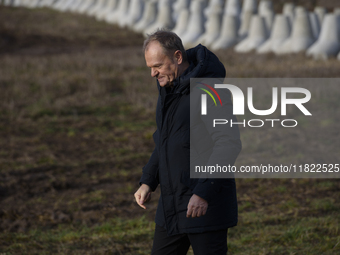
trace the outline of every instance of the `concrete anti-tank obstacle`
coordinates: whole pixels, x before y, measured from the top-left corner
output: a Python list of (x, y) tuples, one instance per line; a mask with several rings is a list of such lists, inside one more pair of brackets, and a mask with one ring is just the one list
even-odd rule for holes
[(235, 16), (225, 15), (224, 14), (221, 32), (221, 34), (217, 41), (211, 45), (212, 50), (222, 49), (226, 49), (231, 47), (235, 45), (238, 41), (238, 36), (239, 18)]
[(340, 7), (337, 7), (336, 9), (335, 7), (333, 13), (337, 15), (340, 15)]
[(296, 53), (305, 50), (313, 44), (315, 40), (314, 37), (311, 26), (310, 22), (309, 15), (306, 11), (305, 13), (301, 13), (301, 15), (297, 15), (294, 22), (292, 33), (292, 52)]
[(16, 6), (15, 2), (17, 1), (13, 0), (0, 0), (0, 7), (2, 5), (15, 7)]
[(66, 4), (62, 4), (58, 9), (61, 11), (75, 11), (77, 8), (83, 4), (83, 1), (79, 0), (73, 0), (75, 1), (70, 0), (67, 2), (64, 3)]
[(12, 1), (10, 0), (2, 0), (4, 1), (0, 1), (1, 4), (7, 6), (11, 6), (12, 5)]
[(158, 13), (157, 17), (156, 22), (152, 24), (144, 30), (144, 35), (149, 34), (156, 31), (156, 30), (161, 28), (170, 29), (174, 28), (174, 22), (172, 16), (172, 1), (170, 0), (161, 0), (158, 5)]
[[(43, 7), (44, 6), (46, 1), (44, 0), (40, 0), (38, 1), (37, 2), (36, 7)], [(16, 1), (14, 0), (12, 0), (12, 6), (14, 6)]]
[[(36, 8), (41, 6), (41, 5), (44, 0), (37, 0), (36, 3), (35, 8), (36, 6)], [(12, 7), (13, 5), (15, 1), (16, 0), (12, 0)]]
[[(19, 0), (14, 2), (14, 6), (24, 6), (24, 1), (23, 0)], [(3, 2), (4, 2), (4, 1), (3, 0)]]
[(93, 8), (89, 9), (87, 13), (87, 15), (92, 16), (96, 15), (101, 9), (103, 9), (106, 4), (107, 0), (98, 0)]
[(128, 27), (130, 28), (142, 18), (144, 6), (144, 2), (141, 0), (131, 0), (130, 5), (128, 12), (126, 16), (121, 18), (121, 19), (119, 22), (119, 26), (122, 27)]
[[(22, 6), (27, 7), (25, 8), (30, 8), (34, 0), (25, 0), (24, 2), (23, 0)], [(10, 0), (3, 0), (3, 5), (11, 6), (10, 5), (12, 4), (12, 1)]]
[(298, 15), (303, 14), (307, 12), (306, 8), (302, 6), (296, 6), (295, 11), (295, 16)]
[(257, 0), (244, 0), (243, 2), (242, 9), (242, 13), (245, 12), (252, 12), (254, 14), (258, 13), (257, 12)]
[(226, 0), (225, 4), (224, 15), (233, 16), (239, 18), (241, 14), (241, 4), (240, 0)]
[(77, 1), (73, 1), (75, 2), (70, 6), (66, 10), (73, 12), (77, 12), (81, 7), (82, 9), (82, 6), (88, 3), (88, 0), (75, 0)]
[[(43, 0), (36, 0), (35, 2), (35, 6), (36, 8), (40, 6), (40, 5)], [(12, 5), (13, 5), (15, 0), (12, 0)]]
[(296, 9), (296, 14), (293, 25), (291, 35), (282, 45), (275, 53), (280, 54), (297, 53), (305, 50), (311, 46), (315, 41), (311, 26), (308, 12), (304, 8), (298, 7)]
[(140, 21), (136, 23), (133, 27), (133, 30), (137, 32), (142, 32), (148, 27), (156, 21), (157, 15), (157, 4), (158, 4), (156, 0), (145, 0), (145, 6), (144, 10), (143, 15)]
[(107, 0), (106, 5), (105, 4), (104, 8), (97, 12), (97, 14), (95, 16), (97, 20), (105, 20), (106, 17), (111, 13), (115, 12), (118, 7), (119, 0)]
[[(35, 6), (37, 8), (42, 7), (43, 4), (44, 6), (44, 2), (46, 1), (42, 0), (37, 0)], [(15, 0), (13, 0), (12, 3), (13, 7), (14, 5)]]
[(75, 0), (63, 0), (56, 2), (53, 6), (53, 8), (63, 11), (67, 10), (66, 9), (66, 7), (68, 8), (73, 5), (73, 4), (77, 2), (78, 3), (82, 2), (81, 1)]
[(48, 4), (46, 6), (50, 8), (58, 1), (52, 0), (50, 0)]
[(238, 33), (238, 35), (241, 40), (247, 37), (248, 33), (249, 33), (250, 23), (252, 16), (252, 15), (257, 13), (257, 1), (255, 0), (244, 0), (241, 13), (240, 22), (240, 27)]
[(72, 4), (67, 7), (64, 7), (64, 10), (66, 11), (77, 12), (75, 11), (79, 10), (80, 7), (86, 3), (86, 0), (84, 3), (84, 0), (75, 0), (75, 2), (74, 0)]
[(55, 0), (50, 0), (48, 6), (49, 7), (51, 8), (57, 1)]
[(74, 1), (66, 0), (61, 0), (56, 2), (55, 2), (52, 7), (53, 8), (58, 10), (62, 10), (60, 9), (67, 4), (67, 3), (72, 4), (70, 3)]
[(224, 10), (220, 34), (217, 38), (217, 40), (212, 41), (211, 48), (215, 50), (218, 49), (225, 49), (234, 46), (238, 41), (238, 30), (240, 26), (241, 4), (242, 3), (238, 0), (226, 0)]
[[(21, 5), (26, 7), (27, 8), (31, 8), (35, 7), (36, 3), (36, 0), (25, 0), (23, 1), (22, 1)], [(10, 0), (6, 0), (8, 1), (4, 1), (8, 3), (8, 5), (11, 5), (12, 3), (12, 1)]]
[[(39, 7), (50, 7), (54, 2), (54, 0), (41, 0), (39, 3)], [(13, 1), (16, 3), (17, 3), (22, 1), (15, 0), (17, 1)]]
[[(29, 8), (36, 8), (38, 5), (40, 0), (32, 0), (27, 4), (29, 5), (25, 5)], [(9, 3), (10, 6), (12, 3), (12, 1), (8, 1)]]
[(259, 4), (258, 14), (264, 17), (267, 30), (269, 32), (271, 31), (273, 22), (274, 21), (275, 13), (274, 14), (273, 8), (272, 1), (268, 0), (261, 0)]
[(266, 41), (268, 37), (268, 34), (267, 29), (265, 23), (264, 17), (263, 17), (259, 15), (253, 15), (250, 26), (249, 35), (243, 40), (235, 46), (235, 51), (238, 52), (248, 52), (252, 50), (256, 49)]
[(317, 40), (319, 36), (320, 32), (320, 24), (316, 14), (313, 12), (309, 12), (309, 17), (310, 21), (313, 34), (315, 40)]
[(53, 2), (52, 6), (51, 7), (51, 8), (55, 9), (59, 9), (58, 8), (59, 5), (60, 7), (61, 3), (62, 5), (65, 0), (61, 0), (59, 1)]
[(336, 8), (336, 10), (335, 8), (333, 12), (334, 14), (335, 15), (336, 15), (338, 27), (339, 40), (340, 38), (340, 8)]
[(189, 47), (194, 46), (196, 45), (194, 45), (197, 40), (204, 32), (204, 7), (206, 6), (206, 2), (202, 0), (193, 0), (191, 1), (190, 10), (190, 15), (186, 33), (182, 38), (183, 45), (188, 48)]
[(266, 13), (266, 12), (270, 12), (270, 14), (273, 10), (272, 1), (270, 0), (260, 0), (258, 8), (258, 14), (261, 14), (259, 15)]
[(295, 13), (295, 5), (292, 3), (285, 3), (283, 7), (283, 9), (282, 13), (288, 17), (290, 25), (290, 28), (293, 24)]
[[(20, 0), (16, 0), (14, 1), (9, 1), (11, 6), (16, 7), (24, 6), (25, 2), (24, 4), (24, 1)], [(0, 0), (0, 5), (3, 4), (1, 5), (5, 5), (6, 0), (5, 2), (5, 0), (2, 1)]]
[(214, 15), (212, 14), (214, 13), (216, 8), (224, 8), (220, 6), (223, 6), (223, 0), (210, 0), (208, 4), (206, 2), (205, 5), (207, 6), (204, 6), (204, 10), (203, 12), (206, 20), (210, 15)]
[(204, 45), (209, 46), (220, 36), (221, 29), (221, 25), (223, 9), (223, 2), (219, 0), (217, 0), (212, 7), (210, 7), (209, 15), (207, 16), (207, 20), (205, 23), (205, 32), (198, 39), (196, 43), (196, 45), (200, 43)]
[(336, 56), (340, 50), (339, 29), (338, 25), (337, 16), (332, 13), (326, 14), (323, 20), (322, 27), (319, 39), (307, 50), (306, 55), (308, 56), (312, 56), (316, 59), (323, 59), (325, 60), (329, 58), (329, 56)]
[[(339, 39), (340, 37), (340, 7), (336, 8), (335, 8), (333, 12), (337, 17), (337, 22), (339, 31), (338, 29), (338, 31)], [(337, 57), (338, 59), (339, 61), (340, 59), (340, 52)]]
[(109, 14), (105, 19), (105, 21), (111, 24), (119, 24), (120, 20), (127, 15), (129, 9), (130, 1), (131, 0), (120, 0), (118, 5), (117, 10)]
[(252, 17), (254, 14), (250, 12), (246, 12), (241, 14), (241, 21), (240, 28), (238, 32), (238, 35), (241, 40), (242, 40), (248, 36), (250, 27), (250, 24)]
[(118, 20), (121, 14), (121, 10), (124, 9), (125, 6), (128, 2), (124, 0), (117, 0), (115, 8), (113, 9), (104, 16), (103, 15), (103, 20), (107, 22), (109, 21), (107, 20), (112, 20), (108, 23), (115, 23), (114, 21)]
[(276, 51), (283, 43), (283, 42), (289, 38), (291, 31), (290, 23), (289, 19), (286, 15), (282, 14), (278, 14), (275, 18), (272, 31), (269, 40), (268, 40), (262, 45), (257, 49), (257, 53), (263, 53), (276, 52)]
[(319, 24), (322, 24), (324, 16), (326, 15), (327, 11), (325, 7), (319, 6), (317, 6), (314, 8), (314, 12), (317, 16)]
[(177, 26), (177, 21), (179, 18), (181, 14), (182, 10), (188, 10), (190, 5), (190, 0), (177, 0), (177, 1), (173, 3), (173, 19)]
[(80, 9), (76, 11), (79, 13), (82, 14), (86, 13), (89, 9), (90, 9), (94, 7), (97, 1), (98, 0), (89, 0), (86, 4), (82, 5)]
[(172, 31), (177, 34), (180, 38), (182, 38), (187, 30), (187, 25), (189, 20), (189, 16), (190, 14), (188, 9), (184, 9), (180, 11), (180, 14), (177, 20), (175, 28)]
[[(15, 7), (16, 7), (22, 6), (22, 0), (14, 0), (16, 1), (12, 1), (11, 5)], [(1, 2), (0, 0), (0, 4), (1, 6)]]

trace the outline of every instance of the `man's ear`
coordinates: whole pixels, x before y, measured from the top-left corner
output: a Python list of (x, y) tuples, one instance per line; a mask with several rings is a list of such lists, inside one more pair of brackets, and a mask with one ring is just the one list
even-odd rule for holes
[(175, 59), (178, 65), (182, 64), (183, 60), (182, 52), (180, 50), (176, 50), (178, 51), (175, 51), (174, 55), (174, 59)]

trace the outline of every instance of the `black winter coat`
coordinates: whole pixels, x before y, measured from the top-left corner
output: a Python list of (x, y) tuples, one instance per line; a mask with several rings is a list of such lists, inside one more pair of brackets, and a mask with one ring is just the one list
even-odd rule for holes
[[(155, 222), (166, 229), (169, 235), (184, 233), (197, 233), (225, 229), (237, 225), (237, 205), (235, 181), (233, 178), (225, 179), (190, 179), (189, 165), (190, 145), (190, 78), (224, 78), (226, 73), (223, 65), (214, 54), (201, 44), (187, 51), (190, 67), (179, 77), (175, 80), (173, 89), (169, 91), (158, 85), (159, 93), (156, 114), (157, 129), (153, 136), (156, 146), (147, 164), (144, 168), (140, 184), (147, 184), (154, 191), (160, 183), (161, 193), (157, 210)], [(219, 141), (219, 133), (213, 134), (207, 129), (207, 137), (213, 137), (209, 141), (202, 139), (201, 144), (191, 145), (191, 149), (200, 157), (207, 153), (211, 153), (216, 145), (223, 143), (222, 152), (227, 160), (226, 164), (233, 165), (241, 149), (241, 144), (237, 127), (233, 129), (232, 138), (227, 141)], [(187, 206), (193, 193), (205, 199), (208, 203), (207, 213), (203, 216), (196, 218), (186, 218)], [(232, 113), (230, 92), (226, 99)], [(197, 148), (209, 148), (202, 151)]]

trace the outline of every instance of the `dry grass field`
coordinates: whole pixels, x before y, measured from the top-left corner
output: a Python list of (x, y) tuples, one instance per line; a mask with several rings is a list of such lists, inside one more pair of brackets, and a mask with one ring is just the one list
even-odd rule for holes
[[(144, 39), (141, 35), (77, 14), (61, 13), (48, 9), (35, 9), (13, 8), (0, 6), (0, 254), (133, 254), (149, 254), (152, 243), (153, 221), (157, 204), (158, 189), (146, 212), (134, 203), (133, 194), (137, 188), (142, 168), (146, 163), (153, 149), (152, 135), (155, 129), (154, 113), (158, 90), (145, 64), (141, 48)], [(237, 179), (239, 213), (239, 225), (229, 230), (229, 254), (276, 254), (280, 255), (297, 254), (340, 254), (340, 181), (336, 179)], [(257, 164), (270, 149), (280, 163), (302, 162), (307, 159), (308, 163), (338, 161), (340, 153), (339, 94), (333, 94), (315, 114), (321, 118), (320, 122), (302, 126), (311, 131), (305, 134), (303, 129), (296, 132), (285, 133), (280, 129), (253, 134), (247, 129), (241, 130), (243, 150), (236, 164)], [(267, 78), (271, 77), (330, 78), (340, 77), (340, 61), (333, 59), (326, 61), (314, 61), (301, 54), (278, 57), (274, 55), (236, 54), (231, 50), (221, 50), (216, 53), (226, 67), (228, 77), (248, 78), (253, 77)], [(312, 8), (318, 1), (297, 1)], [(331, 8), (339, 1), (319, 1)], [(270, 147), (274, 140), (279, 141), (278, 146)], [(290, 148), (296, 148), (295, 158)]]

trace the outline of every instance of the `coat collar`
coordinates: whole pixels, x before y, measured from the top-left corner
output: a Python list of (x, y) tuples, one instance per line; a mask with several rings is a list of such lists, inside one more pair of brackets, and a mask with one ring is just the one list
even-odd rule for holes
[[(202, 77), (211, 78), (213, 77), (218, 78), (224, 78), (226, 73), (223, 64), (218, 60), (217, 56), (210, 51), (203, 45), (199, 44), (199, 45), (186, 51), (188, 59), (190, 65), (179, 77), (174, 80), (174, 86), (170, 93), (178, 93), (185, 94), (189, 93), (190, 89), (190, 78), (204, 78)], [(162, 89), (157, 80), (157, 85), (159, 89)]]

